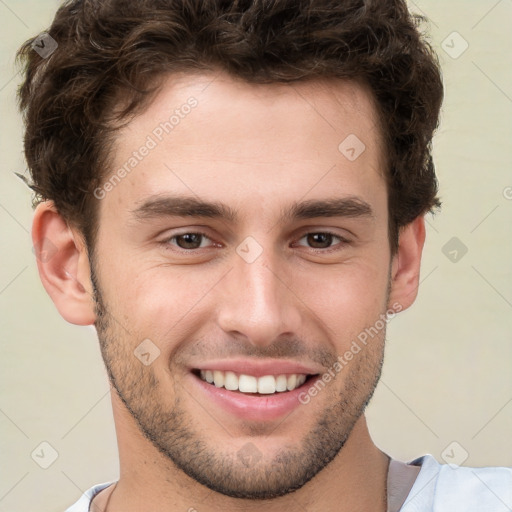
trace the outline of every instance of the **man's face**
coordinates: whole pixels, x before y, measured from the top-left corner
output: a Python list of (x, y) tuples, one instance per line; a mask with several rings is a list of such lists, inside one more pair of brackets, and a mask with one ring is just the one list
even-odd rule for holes
[[(230, 496), (261, 499), (283, 495), (305, 484), (337, 455), (371, 397), (380, 375), (385, 333), (381, 316), (388, 309), (390, 260), (387, 226), (387, 197), (376, 113), (366, 90), (348, 82), (249, 85), (222, 75), (171, 76), (151, 106), (117, 135), (113, 171), (125, 166), (125, 171), (99, 202), (100, 226), (94, 261), (98, 320), (96, 324), (104, 359), (114, 388), (146, 438), (185, 473), (214, 490)], [(206, 215), (208, 210), (171, 209), (165, 198), (174, 196), (223, 205), (233, 218)], [(377, 323), (378, 329), (349, 361), (343, 358), (360, 334)], [(329, 216), (325, 207), (291, 210), (296, 204), (330, 201), (343, 208)], [(336, 378), (308, 392), (330, 370)], [(217, 373), (215, 383), (206, 383), (207, 370), (230, 371)], [(293, 374), (306, 375), (307, 381), (295, 389)], [(284, 382), (293, 390), (271, 392)], [(224, 377), (226, 387), (242, 386), (242, 391), (219, 387)], [(259, 383), (262, 393), (247, 392)]]

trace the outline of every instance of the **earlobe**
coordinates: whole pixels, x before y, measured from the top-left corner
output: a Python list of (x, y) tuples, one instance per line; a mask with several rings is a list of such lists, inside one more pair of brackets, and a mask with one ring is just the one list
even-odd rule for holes
[(37, 206), (34, 215), (32, 227), (32, 238), (39, 274), (43, 285), (53, 301), (62, 317), (68, 322), (78, 325), (91, 325), (95, 322), (94, 305), (88, 255), (86, 246), (78, 232), (71, 229), (65, 220), (57, 211), (52, 201), (44, 201)]
[(397, 252), (393, 258), (391, 272), (391, 290), (388, 306), (399, 304), (400, 310), (404, 310), (411, 306), (416, 298), (418, 290), (421, 261), (422, 252), (425, 240), (425, 222), (424, 215), (418, 217), (409, 224), (401, 228), (399, 239), (399, 246)]

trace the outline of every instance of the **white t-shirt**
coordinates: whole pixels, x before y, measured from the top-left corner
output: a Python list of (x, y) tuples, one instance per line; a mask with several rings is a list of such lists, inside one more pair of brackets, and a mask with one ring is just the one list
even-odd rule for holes
[[(422, 467), (402, 507), (399, 512), (512, 512), (512, 468), (498, 467), (473, 468), (443, 464), (439, 464), (432, 455), (428, 454), (407, 463)], [(89, 508), (92, 498), (114, 482), (108, 482), (97, 485), (86, 491), (76, 503), (66, 510), (66, 512), (89, 512)]]

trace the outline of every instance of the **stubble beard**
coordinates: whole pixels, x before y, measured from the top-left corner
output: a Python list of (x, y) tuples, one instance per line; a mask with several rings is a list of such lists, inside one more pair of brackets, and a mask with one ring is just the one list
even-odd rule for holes
[[(144, 366), (132, 353), (137, 345), (115, 321), (104, 301), (94, 269), (94, 265), (91, 260), (91, 278), (93, 286), (97, 319), (95, 323), (103, 359), (111, 385), (147, 440), (176, 467), (199, 483), (214, 491), (229, 497), (253, 500), (267, 500), (282, 496), (301, 488), (331, 462), (343, 448), (353, 428), (371, 399), (381, 375), (384, 353), (385, 327), (371, 343), (365, 346), (341, 372), (344, 379), (344, 388), (337, 392), (333, 386), (324, 389), (320, 394), (329, 393), (329, 398), (310, 431), (304, 434), (298, 446), (284, 447), (272, 456), (264, 454), (264, 439), (253, 438), (252, 448), (260, 451), (261, 457), (252, 464), (232, 450), (215, 443), (215, 435), (200, 429), (201, 419), (192, 417), (186, 406), (192, 399), (182, 384), (174, 380), (174, 403), (170, 408), (163, 400), (163, 396), (170, 396), (169, 390), (163, 390), (152, 366)], [(296, 418), (303, 422), (308, 405), (301, 405), (285, 420), (290, 424)]]

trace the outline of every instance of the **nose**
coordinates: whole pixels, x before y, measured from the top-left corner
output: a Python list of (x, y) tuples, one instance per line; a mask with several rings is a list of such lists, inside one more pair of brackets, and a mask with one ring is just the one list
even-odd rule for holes
[(256, 260), (251, 262), (246, 261), (235, 252), (233, 259), (233, 267), (226, 277), (219, 291), (218, 324), (229, 335), (245, 338), (247, 342), (263, 348), (272, 344), (281, 336), (297, 336), (300, 331), (301, 321), (300, 307), (302, 303), (293, 290), (290, 271), (285, 268), (285, 264), (272, 255), (270, 250), (264, 250)]

